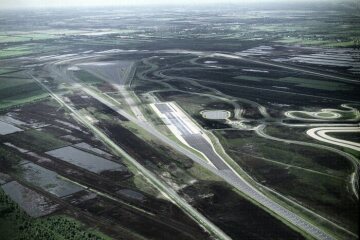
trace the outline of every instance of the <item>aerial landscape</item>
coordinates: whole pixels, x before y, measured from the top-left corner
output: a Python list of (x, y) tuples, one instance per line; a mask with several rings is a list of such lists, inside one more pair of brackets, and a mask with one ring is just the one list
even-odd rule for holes
[(64, 1), (64, 5), (48, 4), (40, 0), (0, 0), (0, 240), (108, 240), (112, 239), (129, 240), (159, 239), (164, 240), (239, 240), (354, 240), (359, 239), (360, 93), (360, 2), (351, 0), (308, 0), (200, 1), (128, 1), (96, 0)]

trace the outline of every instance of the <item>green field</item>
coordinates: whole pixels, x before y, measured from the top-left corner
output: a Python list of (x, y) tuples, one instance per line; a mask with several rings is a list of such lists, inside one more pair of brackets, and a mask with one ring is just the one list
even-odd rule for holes
[(277, 142), (272, 141), (258, 137), (250, 132), (240, 131), (231, 131), (231, 133), (223, 131), (216, 131), (217, 136), (230, 156), (244, 169), (257, 180), (267, 186), (276, 190), (280, 193), (293, 199), (305, 206), (333, 219), (339, 224), (353, 230), (358, 229), (354, 224), (357, 214), (352, 211), (358, 207), (347, 190), (348, 186), (348, 177), (352, 169), (351, 164), (348, 160), (334, 154), (321, 149)]
[(0, 172), (7, 172), (15, 170), (15, 167), (13, 167), (21, 161), (21, 159), (12, 149), (8, 149), (10, 148), (3, 145), (0, 145)]
[(322, 90), (333, 91), (351, 90), (351, 87), (345, 84), (337, 82), (331, 81), (326, 81), (310, 79), (301, 78), (293, 77), (284, 77), (286, 78), (281, 78), (276, 81), (287, 83), (292, 83), (299, 87), (309, 88)]
[(20, 99), (17, 96), (9, 98), (5, 100), (0, 100), (0, 110), (13, 107), (20, 106), (27, 103), (39, 101), (49, 97), (49, 94), (42, 91), (38, 91), (31, 94), (23, 95), (22, 95)]
[(233, 78), (248, 81), (262, 82), (263, 81), (273, 81), (279, 83), (287, 84), (299, 87), (314, 89), (330, 91), (341, 91), (352, 90), (352, 87), (346, 84), (338, 82), (322, 80), (308, 79), (309, 78), (290, 77), (278, 78), (268, 77), (264, 78), (264, 77), (251, 76), (247, 75), (240, 75)]
[(6, 136), (7, 139), (15, 144), (19, 144), (21, 146), (26, 149), (42, 152), (48, 151), (54, 149), (60, 148), (68, 145), (70, 144), (57, 138), (48, 133), (42, 131), (34, 130), (27, 130), (29, 131), (20, 132)]
[(50, 45), (45, 43), (37, 42), (26, 42), (24, 43), (16, 43), (16, 45), (9, 47), (7, 47), (0, 49), (0, 59), (13, 58), (17, 57), (28, 56), (33, 54), (46, 53), (50, 55), (52, 53), (51, 52), (56, 54), (59, 53), (59, 50), (66, 48), (67, 45), (65, 43), (61, 45)]
[(320, 117), (323, 117), (328, 118), (333, 116), (333, 114), (332, 113), (328, 113), (324, 112), (325, 113), (320, 113), (316, 114)]
[[(0, 91), (3, 90), (3, 94), (0, 96), (3, 96), (4, 92), (10, 90), (7, 88), (16, 87), (25, 84), (31, 83), (34, 81), (30, 79), (24, 79), (4, 78), (0, 78)], [(14, 89), (9, 89), (12, 90)]]
[(88, 73), (88, 72), (83, 70), (79, 70), (74, 72), (76, 77), (83, 81), (87, 83), (94, 84), (103, 83), (105, 82), (101, 79), (92, 74)]
[(3, 49), (0, 50), (0, 59), (3, 58), (13, 57), (17, 57), (27, 55), (33, 53), (31, 47), (25, 46), (21, 46), (17, 47), (10, 47)]
[(252, 26), (252, 30), (253, 29), (256, 31), (275, 32), (282, 32), (286, 31), (287, 32), (301, 31), (305, 31), (310, 28), (307, 26), (298, 25), (290, 24), (264, 24), (260, 25)]
[(316, 171), (334, 176), (343, 177), (347, 176), (352, 170), (352, 165), (348, 160), (341, 156), (335, 155), (331, 152), (317, 148), (292, 144), (288, 144), (280, 142), (265, 139), (257, 136), (253, 133), (248, 133), (244, 134), (240, 133), (234, 138), (226, 134), (224, 135), (217, 132), (217, 136), (220, 137), (227, 147), (233, 152), (240, 151), (238, 152), (249, 154), (262, 158), (273, 160), (281, 163)]
[(245, 75), (240, 75), (233, 78), (241, 80), (250, 81), (261, 82), (263, 79), (260, 77)]
[(23, 34), (14, 34), (4, 35), (0, 35), (0, 43), (13, 43), (22, 42), (33, 41), (44, 40), (49, 39), (58, 38), (59, 36), (47, 34), (45, 33), (27, 33)]
[(0, 75), (1, 75), (13, 72), (15, 70), (4, 68), (0, 68)]
[(334, 39), (330, 40), (308, 39), (292, 37), (286, 37), (282, 39), (275, 42), (295, 45), (315, 46), (330, 47), (351, 47), (356, 45), (355, 41), (350, 41), (338, 42)]
[(0, 78), (0, 110), (21, 105), (24, 104), (40, 100), (49, 97), (48, 93), (44, 92), (44, 90), (36, 84), (33, 80), (29, 79), (4, 78), (3, 78)]

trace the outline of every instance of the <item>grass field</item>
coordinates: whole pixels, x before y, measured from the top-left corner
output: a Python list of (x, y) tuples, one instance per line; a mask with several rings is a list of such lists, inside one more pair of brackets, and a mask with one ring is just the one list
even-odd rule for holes
[(3, 78), (0, 78), (0, 110), (21, 105), (24, 104), (40, 100), (49, 97), (48, 93), (44, 92), (33, 80), (29, 79), (4, 78)]
[(4, 68), (0, 68), (0, 75), (6, 74), (14, 71), (15, 70)]
[(233, 78), (248, 81), (262, 82), (265, 81), (274, 81), (274, 84), (280, 83), (298, 87), (314, 89), (330, 91), (343, 91), (350, 90), (353, 88), (352, 87), (346, 84), (338, 82), (322, 80), (310, 79), (308, 78), (290, 77), (277, 78), (267, 77), (266, 78), (262, 77), (246, 75), (240, 75)]
[(15, 167), (13, 167), (21, 161), (21, 158), (11, 149), (8, 148), (10, 147), (7, 147), (1, 144), (0, 147), (0, 163), (1, 161), (0, 168), (0, 172), (6, 172), (15, 170)]
[(39, 91), (34, 94), (32, 94), (22, 95), (20, 99), (17, 97), (13, 97), (8, 99), (2, 100), (0, 100), (0, 110), (13, 107), (22, 105), (28, 103), (37, 101), (42, 100), (49, 97), (49, 94), (42, 91)]
[(105, 82), (101, 79), (92, 74), (89, 73), (83, 70), (78, 70), (80, 71), (75, 71), (75, 76), (80, 79), (80, 80), (91, 84), (103, 83)]
[(358, 215), (352, 210), (358, 207), (347, 190), (348, 185), (347, 178), (351, 170), (351, 164), (345, 159), (324, 150), (313, 148), (275, 142), (260, 138), (248, 132), (241, 131), (228, 133), (217, 131), (217, 136), (230, 156), (253, 177), (267, 186), (276, 190), (282, 194), (291, 198), (309, 208), (321, 213), (323, 215), (333, 219), (340, 224), (355, 231), (357, 229), (355, 220)]
[(301, 78), (293, 77), (286, 77), (284, 78), (279, 79), (276, 81), (287, 83), (292, 83), (299, 87), (310, 88), (322, 90), (335, 91), (347, 90), (351, 90), (351, 87), (345, 84), (337, 82), (331, 81), (326, 81), (310, 79)]
[(51, 39), (59, 37), (59, 36), (47, 34), (45, 33), (27, 33), (23, 34), (18, 34), (4, 35), (0, 35), (0, 43), (13, 43), (20, 42), (35, 41), (42, 40)]
[(290, 144), (269, 140), (257, 136), (253, 133), (243, 133), (239, 132), (240, 133), (220, 135), (217, 131), (217, 136), (220, 136), (227, 146), (234, 152), (238, 151), (242, 153), (251, 154), (255, 156), (269, 159), (277, 161), (281, 163), (297, 166), (341, 177), (347, 176), (352, 170), (352, 165), (347, 159), (339, 155), (335, 155), (331, 152), (313, 147)]
[(48, 151), (59, 148), (69, 145), (70, 144), (57, 138), (48, 133), (36, 130), (27, 130), (29, 131), (19, 132), (19, 134), (13, 134), (6, 136), (7, 140), (14, 143), (14, 144), (18, 144), (22, 146), (22, 147), (26, 149), (31, 150), (42, 152)]
[(27, 84), (33, 82), (33, 80), (29, 79), (23, 79), (5, 78), (0, 78), (0, 92), (3, 89), (5, 89), (4, 92), (9, 90), (8, 89), (8, 88), (15, 87), (25, 84)]
[(332, 40), (327, 40), (311, 39), (307, 39), (292, 37), (287, 37), (277, 41), (276, 42), (287, 44), (298, 45), (313, 46), (332, 47), (351, 47), (356, 45), (354, 41), (350, 41), (338, 42), (334, 39)]
[(10, 47), (3, 49), (0, 50), (0, 59), (3, 58), (13, 57), (17, 57), (30, 54), (33, 52), (31, 48), (32, 47), (24, 46), (20, 46), (18, 47)]

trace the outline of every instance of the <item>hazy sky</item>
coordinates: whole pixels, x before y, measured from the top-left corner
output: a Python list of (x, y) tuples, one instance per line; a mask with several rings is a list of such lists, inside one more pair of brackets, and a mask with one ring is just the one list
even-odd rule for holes
[(0, 0), (0, 8), (35, 7), (44, 7), (65, 6), (63, 7), (70, 6), (95, 6), (128, 5), (156, 4), (193, 4), (216, 3), (231, 3), (238, 2), (255, 1), (253, 0)]
[[(244, 3), (248, 2), (250, 3), (259, 2), (263, 2), (276, 1), (274, 0), (0, 0), (0, 9), (5, 8), (14, 8), (45, 7), (56, 7), (60, 6), (64, 7), (75, 6), (94, 6), (129, 5), (154, 4), (193, 4), (216, 3)], [(304, 1), (302, 0), (289, 0), (286, 2), (299, 1)], [(322, 0), (325, 1), (332, 1), (330, 0)]]

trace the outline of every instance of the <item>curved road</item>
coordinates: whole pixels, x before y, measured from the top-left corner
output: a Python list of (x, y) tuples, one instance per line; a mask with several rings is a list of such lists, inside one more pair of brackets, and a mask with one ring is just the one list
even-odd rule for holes
[(357, 143), (345, 140), (340, 139), (327, 135), (327, 133), (360, 133), (360, 127), (317, 127), (319, 128), (314, 128), (310, 129), (306, 132), (309, 136), (319, 141), (320, 141), (352, 149), (360, 152), (360, 143)]
[(295, 144), (306, 146), (314, 147), (324, 149), (333, 152), (342, 156), (349, 160), (350, 160), (353, 165), (354, 169), (354, 171), (351, 176), (350, 180), (352, 191), (356, 198), (360, 198), (358, 196), (358, 186), (357, 188), (358, 183), (357, 183), (359, 175), (359, 163), (357, 158), (352, 155), (335, 148), (319, 144), (300, 141), (291, 140), (283, 139), (267, 135), (264, 131), (265, 127), (265, 125), (259, 125), (255, 130), (256, 133), (260, 136), (271, 140), (278, 141)]
[[(271, 211), (275, 214), (284, 219), (305, 232), (318, 239), (327, 240), (333, 239), (333, 237), (318, 228), (274, 201), (266, 196), (258, 190), (247, 181), (239, 175), (230, 167), (228, 169), (220, 170), (212, 167), (199, 157), (190, 151), (165, 136), (149, 123), (134, 117), (121, 109), (120, 105), (102, 93), (95, 92), (91, 89), (86, 88), (86, 86), (82, 86), (83, 90), (97, 99), (101, 102), (107, 105), (122, 115), (126, 117), (135, 124), (174, 149), (189, 157), (194, 161), (200, 164), (222, 178), (227, 182), (245, 194), (252, 199)], [(101, 132), (85, 120), (75, 114), (75, 116), (91, 129), (113, 149), (117, 152), (124, 154), (130, 159), (135, 166), (149, 178), (151, 182), (157, 186), (174, 201), (181, 205), (183, 209), (197, 219), (201, 223), (206, 223), (205, 226), (211, 226), (211, 232), (215, 232), (217, 236), (223, 239), (228, 239), (226, 235), (220, 230), (216, 226), (212, 226), (206, 219), (199, 217), (200, 215), (179, 197), (176, 192), (161, 182), (159, 184), (157, 177), (142, 166), (120, 149), (109, 139)], [(63, 71), (53, 71), (55, 67), (51, 68), (52, 72), (57, 72), (59, 78), (68, 77)], [(79, 59), (83, 60), (83, 58), (79, 58), (75, 59), (69, 59), (65, 62), (68, 64), (72, 61)], [(152, 66), (151, 70), (155, 70), (156, 68)], [(55, 99), (59, 97), (52, 95)]]

